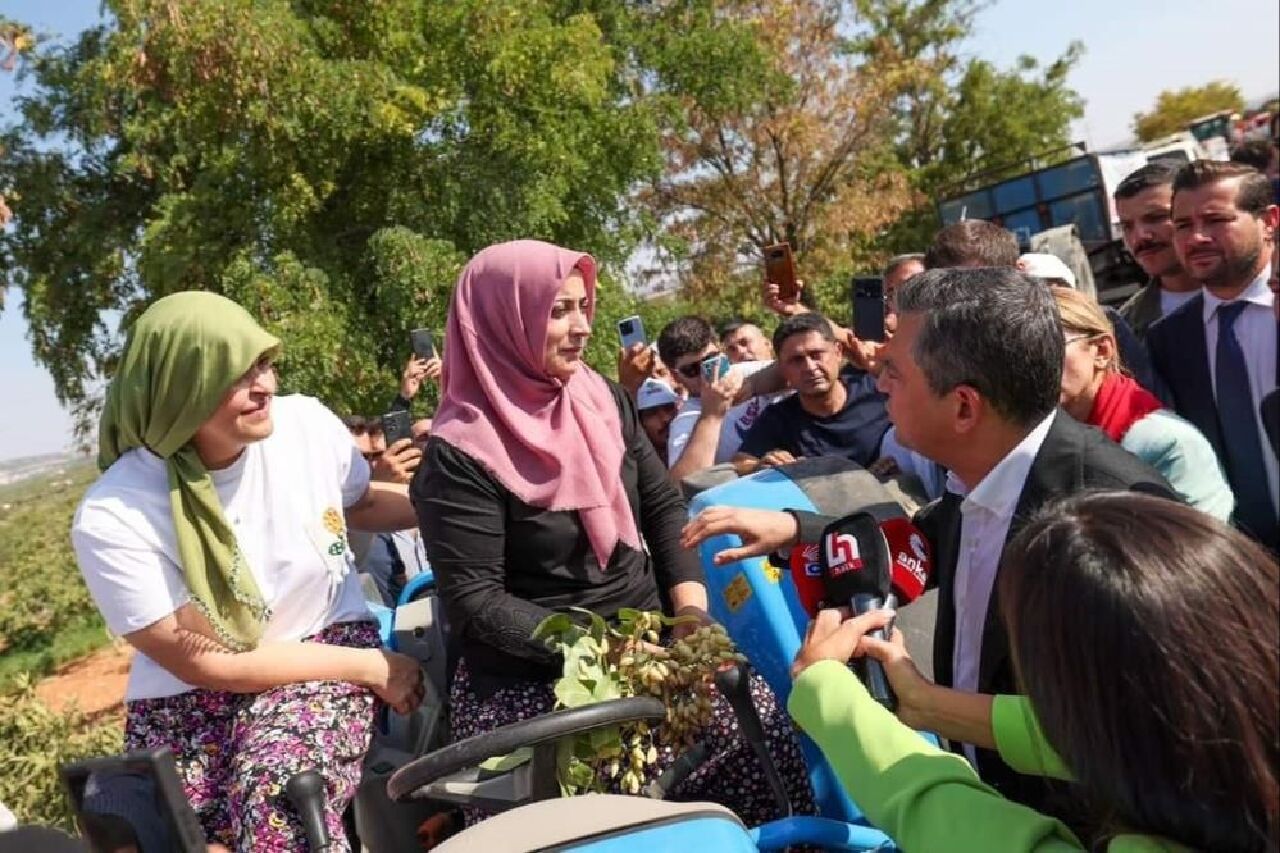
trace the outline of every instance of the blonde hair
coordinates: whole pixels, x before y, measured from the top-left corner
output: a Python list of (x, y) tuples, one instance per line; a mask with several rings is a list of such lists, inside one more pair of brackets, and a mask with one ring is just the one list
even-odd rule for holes
[(1055, 286), (1052, 290), (1064, 329), (1079, 334), (1088, 334), (1090, 338), (1105, 337), (1110, 339), (1112, 347), (1112, 357), (1106, 368), (1108, 371), (1120, 373), (1126, 372), (1123, 367), (1113, 325), (1099, 304), (1092, 298), (1077, 290)]

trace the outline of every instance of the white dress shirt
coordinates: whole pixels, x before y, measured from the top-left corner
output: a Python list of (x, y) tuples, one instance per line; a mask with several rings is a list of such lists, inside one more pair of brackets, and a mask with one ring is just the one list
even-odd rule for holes
[[(1271, 270), (1269, 265), (1233, 302), (1243, 301), (1249, 303), (1233, 325), (1234, 332), (1244, 354), (1252, 397), (1252, 409), (1258, 429), (1272, 505), (1280, 508), (1280, 466), (1267, 438), (1260, 410), (1261, 400), (1277, 386), (1277, 324), (1274, 309), (1275, 295), (1266, 284)], [(1217, 309), (1225, 302), (1206, 289), (1204, 293), (1203, 317), (1210, 378), (1216, 401), (1216, 353), (1218, 337)]]
[[(1000, 559), (1018, 501), (1031, 467), (1057, 414), (1056, 410), (1046, 417), (970, 491), (953, 473), (948, 476), (947, 490), (962, 496), (960, 541), (954, 585), (954, 603), (956, 614), (956, 632), (953, 650), (953, 688), (977, 693), (983, 630)], [(975, 762), (975, 747), (966, 743), (963, 748), (971, 763)]]

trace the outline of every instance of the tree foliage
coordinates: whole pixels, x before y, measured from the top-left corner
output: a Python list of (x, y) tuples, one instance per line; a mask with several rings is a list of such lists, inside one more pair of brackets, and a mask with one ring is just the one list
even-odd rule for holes
[(338, 0), (106, 0), (102, 21), (69, 43), (22, 44), (31, 93), (16, 103), (22, 120), (0, 134), (0, 194), (14, 221), (0, 233), (0, 284), (20, 287), (34, 355), (52, 374), (57, 394), (90, 427), (97, 393), (115, 365), (124, 328), (157, 297), (186, 288), (211, 289), (242, 301), (286, 341), (282, 387), (317, 394), (339, 411), (378, 412), (396, 386), (411, 327), (441, 327), (451, 286), (465, 257), (489, 243), (524, 236), (592, 251), (605, 265), (589, 362), (611, 372), (615, 351), (612, 323), (637, 307), (619, 285), (623, 264), (643, 238), (684, 278), (686, 301), (647, 307), (649, 327), (678, 312), (757, 316), (758, 249), (783, 238), (796, 248), (802, 273), (827, 309), (844, 305), (846, 275), (901, 247), (918, 247), (933, 216), (932, 194), (964, 172), (1024, 157), (1063, 142), (1080, 102), (1066, 84), (1077, 50), (1042, 68), (1029, 59), (1008, 71), (960, 55), (978, 8), (969, 0), (384, 0), (375, 4)]
[(633, 52), (610, 43), (601, 24), (611, 20), (553, 0), (394, 0), (373, 4), (326, 0), (213, 0), (192, 5), (148, 0), (110, 0), (107, 18), (68, 46), (47, 45), (30, 58), (35, 93), (19, 102), (23, 122), (3, 136), (0, 173), (15, 223), (0, 239), (5, 284), (21, 286), (35, 357), (51, 370), (59, 398), (90, 416), (95, 378), (109, 374), (121, 340), (103, 321), (104, 312), (119, 312), (126, 324), (158, 296), (191, 287), (227, 293), (260, 312), (272, 330), (287, 332), (284, 386), (319, 393), (338, 409), (379, 411), (393, 392), (412, 326), (441, 323), (454, 277), (464, 256), (494, 241), (533, 236), (589, 249), (608, 263), (624, 259), (634, 236), (624, 193), (658, 166), (654, 111), (629, 93)]
[(866, 27), (853, 39), (854, 48), (874, 64), (887, 44), (895, 56), (915, 63), (915, 74), (907, 78), (896, 103), (896, 158), (915, 192), (915, 207), (896, 222), (881, 244), (896, 251), (920, 251), (938, 225), (936, 207), (940, 194), (969, 175), (990, 171), (992, 180), (1014, 172), (1027, 160), (1070, 145), (1071, 122), (1083, 115), (1084, 102), (1069, 84), (1069, 77), (1083, 53), (1083, 45), (1072, 41), (1062, 55), (1045, 65), (1030, 56), (1020, 56), (1011, 69), (1001, 69), (985, 59), (964, 56), (964, 41), (973, 33), (981, 6), (972, 0), (858, 0), (858, 8)]
[(680, 105), (679, 120), (666, 127), (662, 138), (667, 170), (640, 198), (662, 223), (662, 234), (681, 257), (686, 295), (699, 302), (716, 304), (732, 313), (748, 313), (754, 303), (761, 247), (785, 240), (793, 246), (801, 273), (813, 283), (845, 269), (880, 229), (895, 219), (908, 201), (904, 180), (893, 170), (884, 168), (893, 98), (909, 69), (886, 50), (874, 70), (848, 53), (840, 28), (851, 19), (847, 3), (766, 0), (750, 3), (722, 3), (719, 14), (737, 27), (743, 55), (753, 59), (752, 74), (727, 96), (718, 80), (701, 80), (686, 72), (681, 78), (661, 81)]
[(1219, 80), (1210, 82), (1202, 86), (1161, 91), (1150, 111), (1135, 113), (1133, 126), (1136, 136), (1143, 141), (1152, 140), (1184, 130), (1191, 121), (1222, 110), (1242, 111), (1246, 105), (1239, 86), (1226, 81)]

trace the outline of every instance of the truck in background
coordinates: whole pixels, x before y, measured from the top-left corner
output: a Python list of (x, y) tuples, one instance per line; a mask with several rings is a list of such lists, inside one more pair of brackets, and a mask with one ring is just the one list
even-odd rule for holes
[(949, 188), (937, 207), (943, 226), (967, 219), (988, 219), (1015, 233), (1026, 252), (1035, 236), (1048, 230), (1071, 225), (1086, 254), (1099, 300), (1109, 304), (1121, 302), (1143, 282), (1143, 272), (1124, 248), (1112, 194), (1116, 185), (1127, 175), (1148, 162), (1148, 154), (1140, 149), (1106, 152), (1089, 152), (1080, 144), (1058, 149), (1014, 167), (998, 169), (993, 174), (1016, 175), (992, 181), (993, 172), (978, 173)]

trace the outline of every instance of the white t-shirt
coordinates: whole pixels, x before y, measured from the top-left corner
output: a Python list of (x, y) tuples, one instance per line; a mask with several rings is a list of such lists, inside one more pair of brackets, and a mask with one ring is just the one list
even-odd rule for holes
[[(357, 502), (368, 489), (370, 470), (341, 421), (317, 400), (303, 396), (276, 397), (272, 402), (273, 434), (249, 446), (232, 466), (210, 473), (226, 517), (271, 612), (263, 639), (279, 641), (299, 640), (337, 622), (371, 619), (345, 538), (344, 508)], [(179, 561), (164, 461), (146, 449), (134, 449), (121, 456), (87, 491), (73, 521), (72, 542), (88, 589), (112, 633), (123, 635), (146, 628), (190, 601)], [(125, 699), (129, 700), (170, 696), (193, 689), (141, 653), (134, 657)]]
[[(767, 405), (786, 396), (789, 392), (757, 397), (729, 409), (723, 421), (721, 434), (715, 457), (715, 464), (722, 464), (730, 461), (739, 448), (747, 432)], [(682, 406), (670, 425), (668, 439), (668, 467), (674, 466), (686, 448), (693, 429), (701, 415), (701, 399), (690, 397)], [(731, 369), (746, 378), (773, 364), (772, 360), (737, 363)]]
[(1200, 294), (1200, 289), (1183, 292), (1173, 292), (1161, 289), (1160, 294), (1161, 316), (1167, 316), (1181, 306)]

